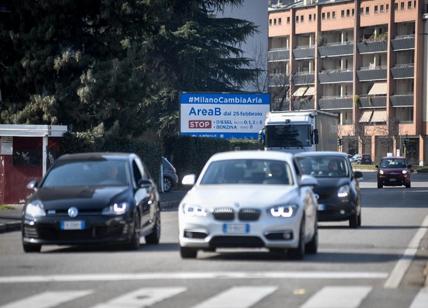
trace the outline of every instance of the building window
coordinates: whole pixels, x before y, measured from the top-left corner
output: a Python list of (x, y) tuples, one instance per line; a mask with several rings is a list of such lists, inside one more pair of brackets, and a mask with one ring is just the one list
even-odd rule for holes
[(348, 8), (346, 11), (346, 16), (349, 17), (350, 15), (350, 11)]
[(411, 9), (412, 7), (412, 2), (410, 1), (408, 1), (408, 9)]
[(290, 17), (287, 17), (287, 24), (291, 23), (290, 22)]
[(313, 16), (314, 22), (316, 19), (316, 14), (314, 14)]
[(394, 3), (394, 10), (397, 11), (398, 9), (398, 3), (396, 3), (398, 2)]
[(378, 12), (378, 7), (376, 4), (374, 7), (374, 13), (377, 14)]
[(322, 20), (326, 19), (325, 18), (325, 12), (323, 12), (322, 15)]
[(386, 4), (386, 12), (390, 11), (389, 10), (389, 4)]
[(330, 19), (330, 12), (327, 12), (327, 19)]
[(272, 19), (269, 19), (269, 25), (272, 25)]
[(333, 10), (332, 14), (332, 18), (335, 19), (336, 18), (335, 13)]
[(384, 5), (380, 5), (380, 13), (384, 13)]
[(401, 2), (400, 5), (400, 9), (403, 10), (404, 10), (405, 5), (404, 2)]
[(310, 23), (312, 20), (312, 14), (309, 14), (308, 18)]
[(294, 17), (296, 18), (296, 23), (300, 22), (299, 21), (299, 16)]
[(304, 15), (301, 15), (300, 17), (300, 21), (303, 22), (304, 22)]
[(274, 19), (274, 25), (278, 24), (277, 23), (277, 19)]
[(355, 10), (353, 8), (351, 11), (351, 15), (354, 16), (355, 12)]
[(366, 15), (369, 15), (370, 11), (370, 7), (366, 7), (365, 12)]
[(345, 11), (343, 10), (341, 10), (341, 17), (344, 17), (345, 15)]
[(282, 23), (282, 18), (279, 18), (278, 21), (278, 25), (281, 25)]

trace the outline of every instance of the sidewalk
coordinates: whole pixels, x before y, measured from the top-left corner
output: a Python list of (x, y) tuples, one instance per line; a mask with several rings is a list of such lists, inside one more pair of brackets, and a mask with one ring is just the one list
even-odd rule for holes
[[(23, 204), (13, 204), (11, 205), (0, 205), (0, 233), (15, 231), (20, 230), (21, 222), (21, 216), (22, 212)], [(161, 211), (171, 211), (177, 208), (179, 203), (184, 196), (187, 191), (183, 190), (178, 190), (165, 193), (161, 193), (160, 196)]]

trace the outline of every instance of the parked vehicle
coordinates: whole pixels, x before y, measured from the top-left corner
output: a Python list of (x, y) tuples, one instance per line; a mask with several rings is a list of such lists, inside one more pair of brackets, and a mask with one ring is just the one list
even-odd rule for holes
[(350, 162), (353, 163), (355, 163), (360, 164), (361, 162), (361, 155), (359, 154), (355, 154), (350, 158)]
[(299, 180), (290, 154), (276, 151), (237, 151), (217, 154), (211, 157), (204, 167), (195, 184), (195, 174), (184, 176), (182, 183), (186, 185), (194, 185), (179, 205), (179, 233), (180, 253), (182, 258), (196, 258), (199, 250), (214, 250), (221, 247), (231, 248), (244, 247), (265, 247), (276, 252), (281, 252), (287, 249), (290, 256), (299, 259), (304, 257), (305, 252), (316, 253), (318, 245), (317, 217), (316, 213), (317, 202), (311, 188), (318, 183), (312, 176), (304, 176)]
[(411, 166), (404, 157), (383, 157), (379, 165), (376, 165), (377, 171), (377, 184), (378, 188), (383, 188), (383, 186), (399, 186), (403, 185), (407, 188), (411, 187)]
[(179, 178), (176, 172), (175, 168), (172, 164), (166, 157), (162, 157), (163, 178), (163, 190), (164, 192), (168, 192), (172, 190), (178, 183)]
[(294, 153), (309, 151), (320, 151), (327, 150), (336, 151), (338, 139), (337, 122), (337, 115), (331, 113), (320, 111), (282, 111), (280, 112), (271, 112), (267, 113), (263, 130), (259, 134), (259, 138), (264, 144), (265, 150), (277, 150)]
[(360, 164), (372, 164), (372, 159), (370, 154), (363, 154), (361, 157)]
[(362, 178), (362, 173), (358, 171), (353, 172), (352, 167), (348, 159), (346, 154), (338, 152), (309, 152), (305, 153), (296, 154), (295, 158), (303, 174), (314, 176), (318, 181), (318, 185), (313, 189), (318, 197), (318, 217), (319, 221), (340, 221), (349, 220), (349, 224), (352, 229), (361, 226), (361, 213), (359, 179)]
[(25, 252), (40, 252), (42, 245), (67, 245), (109, 243), (125, 243), (129, 249), (138, 249), (141, 237), (145, 236), (146, 244), (158, 244), (160, 236), (160, 214), (159, 195), (155, 184), (146, 168), (138, 156), (133, 154), (93, 153), (79, 154), (65, 155), (59, 158), (41, 181), (31, 181), (27, 187), (34, 190), (23, 208), (22, 231), (22, 244)]

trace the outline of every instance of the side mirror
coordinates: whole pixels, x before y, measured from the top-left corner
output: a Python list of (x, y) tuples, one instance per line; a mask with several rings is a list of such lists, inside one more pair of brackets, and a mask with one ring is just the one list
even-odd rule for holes
[(32, 180), (28, 183), (26, 187), (28, 188), (26, 189), (37, 191), (38, 183), (38, 181), (33, 179), (34, 180)]
[(318, 129), (314, 129), (313, 132), (313, 144), (318, 144), (319, 142), (319, 136)]
[(318, 182), (316, 178), (312, 176), (307, 175), (303, 175), (300, 180), (299, 186), (303, 187), (307, 186), (314, 187), (318, 185)]
[(258, 136), (258, 141), (260, 145), (264, 145), (265, 143), (265, 130), (263, 129), (259, 131)]
[(190, 175), (185, 175), (182, 180), (182, 184), (187, 186), (191, 186), (195, 184), (195, 180), (196, 180), (195, 174), (188, 174)]
[(146, 179), (140, 179), (138, 183), (138, 186), (143, 188), (147, 188), (151, 186), (152, 184), (152, 182), (150, 180)]
[(363, 173), (360, 171), (355, 171), (354, 174), (354, 178), (357, 179), (362, 179), (363, 177)]

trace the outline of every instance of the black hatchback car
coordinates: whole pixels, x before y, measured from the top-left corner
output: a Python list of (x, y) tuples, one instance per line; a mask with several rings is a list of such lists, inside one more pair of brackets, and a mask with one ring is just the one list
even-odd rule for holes
[(146, 244), (158, 244), (160, 237), (160, 209), (157, 188), (145, 166), (137, 155), (120, 153), (86, 153), (65, 155), (59, 158), (50, 169), (41, 182), (31, 181), (27, 187), (34, 190), (33, 194), (29, 197), (23, 209), (22, 224), (22, 244), (25, 252), (40, 252), (42, 245), (66, 245), (123, 243), (130, 249), (138, 249), (141, 237), (145, 236)]
[(363, 177), (360, 171), (353, 172), (350, 161), (345, 153), (335, 152), (303, 152), (295, 155), (295, 159), (301, 173), (316, 177), (318, 181), (318, 185), (313, 189), (318, 198), (318, 217), (319, 221), (341, 221), (348, 220), (351, 228), (356, 228), (361, 226), (361, 213), (359, 179)]

